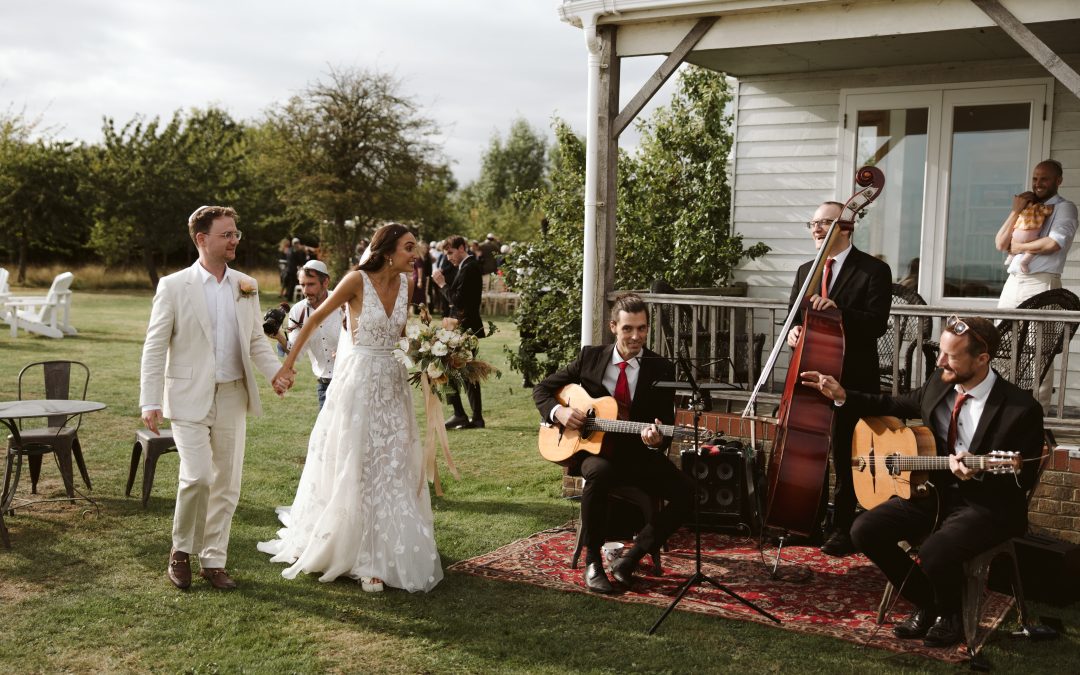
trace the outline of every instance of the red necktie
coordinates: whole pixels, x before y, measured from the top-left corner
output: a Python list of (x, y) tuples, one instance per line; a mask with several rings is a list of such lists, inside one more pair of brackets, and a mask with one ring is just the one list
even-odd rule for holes
[(825, 266), (822, 278), (822, 283), (820, 295), (823, 299), (828, 299), (828, 291), (831, 279), (831, 270), (834, 262), (834, 258), (827, 258), (825, 262)]
[(954, 453), (957, 438), (958, 428), (958, 416), (963, 405), (971, 396), (964, 393), (959, 393), (957, 397), (951, 414), (950, 423), (947, 436), (947, 449), (950, 454)]
[(626, 360), (617, 364), (620, 370), (613, 395), (618, 403), (619, 413), (619, 419), (624, 420), (629, 420), (629, 412), (631, 405), (631, 397), (628, 379), (626, 369), (629, 364)]

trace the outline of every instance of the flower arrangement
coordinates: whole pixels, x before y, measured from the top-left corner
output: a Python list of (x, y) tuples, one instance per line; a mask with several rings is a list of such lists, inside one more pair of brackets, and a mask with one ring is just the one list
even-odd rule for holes
[(256, 287), (244, 281), (238, 282), (239, 296), (237, 299), (253, 297), (256, 295), (257, 291)]
[[(441, 326), (432, 324), (428, 315), (424, 311), (420, 324), (410, 323), (406, 328), (406, 333), (393, 352), (394, 357), (412, 371), (408, 380), (417, 387), (425, 375), (441, 397), (439, 391), (444, 385), (460, 386), (465, 383), (476, 383), (487, 380), (494, 373), (498, 378), (502, 374), (489, 363), (476, 359), (474, 353), (478, 345), (478, 338), (470, 331), (457, 328), (454, 321)], [(494, 331), (494, 324), (489, 328)]]

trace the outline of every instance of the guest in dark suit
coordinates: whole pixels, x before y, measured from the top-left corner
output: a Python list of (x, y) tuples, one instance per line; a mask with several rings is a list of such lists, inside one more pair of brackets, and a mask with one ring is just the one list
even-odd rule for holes
[(545, 379), (534, 388), (534, 401), (544, 421), (557, 423), (568, 429), (579, 429), (585, 420), (587, 411), (557, 404), (556, 395), (567, 384), (579, 384), (594, 398), (613, 396), (619, 401), (620, 419), (651, 423), (639, 435), (607, 434), (600, 455), (579, 453), (569, 468), (571, 474), (586, 478), (581, 503), (581, 537), (586, 553), (585, 584), (593, 592), (610, 593), (614, 590), (603, 569), (601, 551), (606, 535), (608, 492), (616, 486), (633, 485), (654, 496), (669, 501), (655, 521), (647, 524), (638, 534), (630, 551), (612, 565), (612, 575), (621, 583), (629, 586), (638, 563), (645, 553), (661, 545), (684, 521), (689, 512), (691, 488), (688, 479), (667, 459), (666, 452), (671, 440), (662, 436), (654, 425), (674, 423), (674, 394), (672, 390), (654, 388), (655, 381), (674, 379), (674, 368), (671, 362), (644, 347), (649, 328), (647, 307), (638, 295), (624, 294), (614, 301), (609, 327), (617, 340), (614, 345), (584, 347), (576, 360)]
[[(1027, 514), (1026, 490), (1032, 487), (1037, 471), (1036, 461), (1026, 462), (1019, 476), (981, 474), (963, 464), (965, 457), (1001, 450), (1018, 451), (1025, 460), (1036, 460), (1041, 454), (1044, 437), (1042, 408), (1030, 393), (1005, 380), (990, 368), (991, 355), (997, 352), (999, 341), (997, 328), (985, 318), (960, 319), (954, 316), (948, 319), (940, 340), (941, 349), (937, 371), (921, 389), (896, 397), (845, 390), (834, 378), (814, 372), (801, 373), (804, 384), (818, 389), (857, 416), (880, 415), (922, 419), (934, 434), (938, 455), (949, 457), (950, 472), (931, 472), (935, 495), (907, 500), (895, 497), (858, 517), (851, 531), (855, 546), (877, 564), (903, 596), (916, 605), (916, 611), (893, 630), (902, 639), (924, 638), (926, 646), (943, 647), (958, 643), (963, 636), (960, 617), (963, 562), (1026, 530)], [(921, 541), (917, 563), (896, 544), (901, 541)]]
[[(840, 381), (846, 386), (863, 391), (878, 390), (879, 374), (877, 339), (886, 332), (891, 306), (892, 272), (886, 263), (852, 246), (853, 223), (840, 222), (837, 241), (826, 264), (828, 282), (825, 288), (816, 289), (810, 300), (813, 309), (838, 308), (841, 312), (844, 335), (844, 356)], [(850, 537), (850, 529), (855, 516), (856, 503), (850, 469), (851, 441), (857, 418), (840, 409), (835, 416), (832, 439), (832, 458), (836, 476), (834, 498), (833, 533), (820, 549), (827, 554), (840, 557), (854, 552)], [(821, 204), (807, 226), (817, 248), (821, 249), (830, 224), (842, 215), (843, 205), (832, 201)], [(812, 267), (812, 261), (800, 266), (791, 294), (790, 307), (800, 301), (799, 292)], [(798, 325), (789, 332), (787, 342), (794, 348), (802, 331), (802, 314), (800, 310)]]
[[(444, 252), (457, 271), (449, 283), (441, 270), (432, 271), (432, 279), (439, 287), (444, 297), (450, 304), (450, 317), (456, 320), (460, 326), (482, 339), (485, 335), (480, 310), (483, 290), (481, 269), (474, 256), (470, 255), (467, 241), (462, 236), (452, 236), (445, 240)], [(473, 415), (471, 421), (466, 415), (459, 392), (455, 389), (448, 397), (455, 413), (446, 423), (447, 429), (484, 428), (485, 424), (482, 411), (481, 388), (479, 382), (464, 384)]]

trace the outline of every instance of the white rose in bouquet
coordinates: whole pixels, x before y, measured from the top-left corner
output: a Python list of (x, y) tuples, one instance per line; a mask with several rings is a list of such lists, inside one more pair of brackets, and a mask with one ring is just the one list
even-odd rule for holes
[(433, 380), (437, 380), (439, 378), (443, 376), (444, 372), (441, 366), (438, 362), (432, 362), (427, 366), (426, 371), (427, 375)]
[(431, 349), (431, 353), (435, 356), (439, 357), (444, 356), (448, 353), (448, 349), (446, 344), (442, 342), (436, 342)]
[(408, 325), (406, 329), (406, 336), (410, 339), (414, 339), (420, 336), (421, 331), (421, 327), (414, 323)]
[(410, 349), (410, 340), (407, 338), (401, 338), (398, 343), (398, 349), (403, 352), (407, 353)]

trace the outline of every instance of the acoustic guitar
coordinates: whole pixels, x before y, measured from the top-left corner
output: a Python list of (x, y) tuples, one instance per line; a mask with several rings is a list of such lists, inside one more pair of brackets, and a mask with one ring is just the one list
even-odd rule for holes
[[(930, 471), (949, 470), (949, 457), (936, 455), (936, 446), (932, 432), (925, 426), (908, 426), (895, 417), (867, 417), (858, 422), (853, 435), (851, 464), (854, 489), (859, 503), (868, 510), (894, 496), (905, 498), (924, 496), (929, 492), (928, 475)], [(965, 457), (964, 464), (970, 468), (994, 474), (1019, 473), (1022, 465), (1022, 457), (1019, 452), (994, 451), (988, 454)]]
[[(544, 424), (540, 427), (538, 441), (540, 453), (545, 459), (563, 465), (567, 465), (578, 451), (599, 455), (603, 438), (606, 433), (640, 434), (650, 423), (618, 420), (618, 403), (614, 397), (592, 398), (584, 388), (576, 384), (568, 384), (556, 394), (556, 400), (562, 405), (587, 411), (587, 418), (583, 426), (576, 430), (567, 430), (556, 424)], [(693, 438), (694, 431), (692, 427), (669, 425), (657, 425), (660, 434), (667, 437), (684, 438)]]

